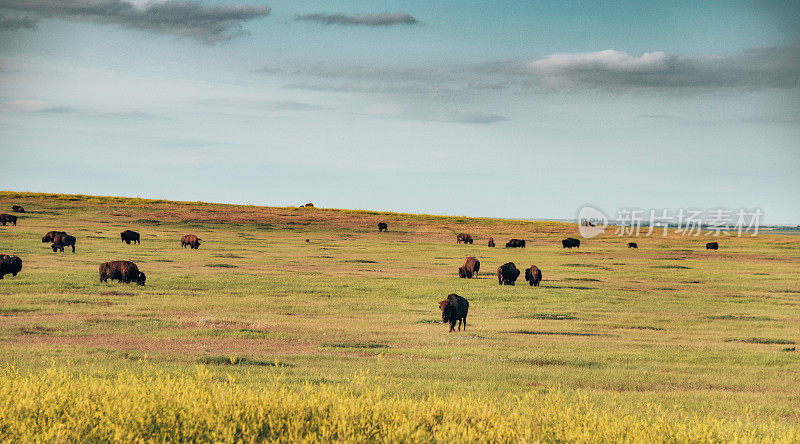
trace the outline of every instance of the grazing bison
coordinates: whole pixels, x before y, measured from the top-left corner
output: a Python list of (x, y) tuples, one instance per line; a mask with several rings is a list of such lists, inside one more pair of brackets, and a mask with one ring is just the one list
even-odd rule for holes
[(474, 257), (466, 257), (465, 261), (463, 266), (459, 268), (458, 272), (460, 278), (472, 278), (474, 274), (476, 277), (480, 268), (480, 263), (478, 259)]
[(7, 214), (0, 214), (0, 223), (4, 226), (8, 223), (12, 223), (15, 227), (17, 223), (17, 217), (13, 215)]
[(8, 255), (0, 254), (0, 279), (3, 279), (4, 275), (8, 274), (12, 274), (12, 276), (16, 276), (20, 272), (22, 268), (22, 260), (18, 257), (14, 255)]
[(636, 249), (638, 248), (638, 244), (634, 242), (629, 242), (627, 245), (628, 248), (632, 248)]
[(538, 286), (542, 279), (542, 274), (540, 269), (534, 265), (529, 268), (525, 269), (525, 280), (529, 282), (530, 286)]
[(135, 263), (128, 261), (112, 261), (101, 264), (99, 268), (100, 282), (107, 282), (108, 279), (117, 280), (125, 283), (129, 283), (134, 281), (139, 285), (145, 285), (146, 277), (144, 273), (140, 271)]
[(497, 269), (497, 273), (499, 285), (509, 285), (513, 286), (520, 274), (520, 272), (512, 261), (501, 266)]
[(68, 233), (61, 231), (48, 231), (42, 239), (42, 243), (53, 242), (57, 234), (58, 235), (65, 235)]
[(59, 252), (64, 252), (64, 247), (68, 246), (72, 246), (72, 252), (75, 253), (76, 238), (73, 236), (65, 234), (59, 234), (54, 237), (51, 247), (54, 252), (61, 251)]
[(439, 306), (442, 313), (442, 319), (444, 323), (450, 323), (449, 333), (455, 331), (456, 324), (458, 321), (458, 330), (461, 331), (462, 320), (465, 331), (467, 323), (466, 320), (469, 307), (468, 301), (464, 298), (454, 293), (447, 296), (447, 299), (439, 302)]
[(388, 229), (388, 225), (384, 222), (380, 222), (379, 221), (378, 226), (379, 231), (387, 231)]
[(12, 207), (12, 211), (15, 212), (21, 213), (25, 213), (25, 211), (23, 207), (19, 205), (13, 205)]
[(314, 207), (313, 203), (307, 203), (303, 206), (308, 208), (312, 208)]
[(568, 238), (563, 240), (562, 241), (562, 248), (579, 248), (580, 244), (580, 240), (573, 238)]
[(459, 244), (463, 242), (463, 243), (468, 244), (473, 244), (473, 240), (470, 234), (458, 234), (457, 237), (457, 243)]
[(710, 242), (706, 244), (706, 249), (709, 250), (718, 250), (719, 246), (717, 242), (716, 241), (714, 242)]
[(495, 247), (495, 243), (492, 236), (489, 240), (488, 243), (488, 247)]
[(198, 249), (200, 245), (200, 239), (195, 235), (189, 234), (191, 235), (184, 235), (181, 240), (182, 247), (184, 248), (188, 246), (192, 249)]
[(121, 240), (129, 245), (133, 242), (133, 243), (138, 244), (140, 243), (140, 234), (131, 230), (126, 230), (121, 233)]
[(525, 248), (526, 244), (525, 240), (515, 239), (511, 239), (506, 243), (505, 247), (508, 248)]

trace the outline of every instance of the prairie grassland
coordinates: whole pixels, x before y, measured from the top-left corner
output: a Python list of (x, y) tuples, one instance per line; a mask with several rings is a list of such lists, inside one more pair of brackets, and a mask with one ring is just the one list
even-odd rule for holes
[[(527, 403), (552, 395), (519, 415), (542, 415), (548, 402), (564, 406), (552, 421), (582, 405), (616, 425), (630, 417), (629, 432), (646, 427), (645, 409), (658, 409), (668, 423), (704, 424), (717, 435), (670, 435), (677, 439), (796, 439), (800, 421), (800, 354), (791, 350), (800, 339), (800, 236), (721, 237), (719, 252), (703, 249), (708, 237), (660, 236), (638, 239), (639, 250), (626, 249), (628, 239), (609, 233), (584, 241), (579, 250), (561, 249), (560, 239), (577, 234), (570, 224), (320, 209), (280, 208), (5, 192), (0, 194), (2, 212), (19, 203), (27, 209), (16, 226), (0, 227), (0, 253), (20, 255), (24, 262), (22, 274), (0, 280), (0, 362), (8, 368), (2, 382), (73, 377), (76, 384), (102, 384), (121, 373), (131, 381), (159, 376), (159, 383), (191, 380), (199, 363), (217, 385), (206, 390), (231, 391), (227, 377), (252, 400), (274, 389), (295, 397), (312, 387), (324, 397), (351, 389), (354, 374), (367, 373), (371, 388), (388, 401), (375, 408), (384, 414), (396, 405), (399, 418), (428, 401), (449, 415), (477, 413), (483, 409), (509, 415), (519, 396)], [(147, 286), (99, 283), (98, 266), (102, 261), (132, 259), (147, 275)], [(439, 321), (438, 301), (453, 291), (471, 301), (467, 332), (451, 333)], [(499, 287), (493, 270), (510, 260), (522, 269), (534, 264), (543, 270), (542, 287), (532, 288), (522, 279), (513, 287)], [(61, 229), (77, 237), (77, 253), (54, 253), (40, 240), (45, 231)], [(578, 435), (552, 435), (535, 428), (488, 436), (499, 439), (581, 440)], [(456, 270), (470, 254), (481, 259), (481, 272), (477, 279), (458, 279)], [(203, 240), (199, 251), (180, 248), (180, 236), (195, 233)], [(125, 245), (118, 236), (126, 228), (142, 233), (141, 245)], [(505, 249), (501, 247), (511, 236), (529, 241), (526, 249)], [(472, 233), (475, 245), (456, 245), (455, 233)], [(441, 440), (447, 435), (392, 435)], [(389, 232), (376, 232), (379, 220), (389, 223)], [(486, 248), (487, 237), (493, 236), (499, 248)], [(649, 433), (663, 430), (655, 418)], [(566, 431), (578, 422), (561, 424)], [(754, 431), (775, 430), (775, 436)], [(585, 433), (601, 433), (581, 426)]]

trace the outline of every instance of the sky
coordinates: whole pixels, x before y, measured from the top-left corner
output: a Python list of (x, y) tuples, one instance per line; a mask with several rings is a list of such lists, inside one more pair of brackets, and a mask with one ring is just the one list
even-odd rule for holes
[(767, 223), (800, 223), (800, 1), (691, 1), (657, 2), (627, 1), (400, 1), (0, 0), (0, 189), (108, 195), (266, 205), (296, 205), (454, 215), (541, 219), (572, 218), (587, 203), (612, 215), (621, 208), (665, 209), (760, 208)]

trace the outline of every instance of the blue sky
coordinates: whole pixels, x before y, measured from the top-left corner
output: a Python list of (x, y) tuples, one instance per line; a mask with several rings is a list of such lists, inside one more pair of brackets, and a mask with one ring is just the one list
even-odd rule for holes
[(800, 2), (384, 2), (136, 0), (0, 0), (0, 185), (2, 189), (115, 195), (292, 206), (310, 201), (319, 206), (500, 217), (572, 218), (580, 206), (589, 202), (613, 214), (618, 208), (762, 208), (767, 222), (800, 222), (800, 147)]

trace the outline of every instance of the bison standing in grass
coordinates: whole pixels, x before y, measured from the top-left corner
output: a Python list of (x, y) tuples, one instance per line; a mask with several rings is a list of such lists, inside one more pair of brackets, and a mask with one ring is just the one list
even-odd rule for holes
[(59, 235), (67, 235), (67, 233), (62, 231), (48, 231), (42, 239), (42, 243), (53, 242), (56, 236)]
[(25, 211), (23, 207), (19, 205), (13, 205), (12, 207), (12, 211), (15, 212), (21, 213), (25, 213)]
[(473, 244), (473, 240), (470, 234), (458, 234), (457, 237), (457, 243), (459, 244), (463, 242), (465, 244)]
[(514, 239), (510, 239), (505, 245), (506, 248), (525, 248), (526, 244), (526, 240)]
[(542, 274), (540, 269), (534, 265), (529, 268), (525, 269), (525, 280), (529, 282), (530, 286), (536, 286), (538, 287), (542, 279)]
[(447, 299), (439, 302), (439, 306), (442, 313), (442, 321), (450, 324), (449, 332), (454, 332), (457, 321), (458, 323), (458, 330), (461, 331), (462, 320), (465, 331), (467, 323), (466, 320), (470, 303), (464, 298), (454, 293), (447, 296)]
[(714, 242), (710, 242), (706, 244), (706, 249), (709, 250), (718, 250), (719, 246), (717, 242), (716, 241)]
[(466, 257), (465, 261), (463, 266), (459, 268), (458, 272), (460, 278), (472, 278), (473, 276), (477, 276), (480, 268), (480, 263), (478, 259), (474, 257)]
[(187, 245), (192, 249), (198, 249), (200, 245), (200, 239), (195, 235), (184, 235), (181, 240), (181, 244), (184, 249)]
[(129, 245), (133, 242), (133, 243), (138, 244), (140, 243), (140, 234), (131, 230), (126, 230), (121, 233), (121, 240)]
[(117, 280), (124, 283), (136, 282), (139, 285), (145, 285), (146, 277), (144, 273), (140, 271), (135, 263), (128, 261), (112, 261), (101, 264), (99, 268), (100, 282), (107, 282), (108, 279)]
[(76, 238), (73, 236), (65, 234), (57, 234), (54, 238), (51, 247), (54, 253), (58, 251), (64, 252), (64, 247), (71, 246), (73, 254), (75, 252)]
[(18, 257), (14, 255), (8, 255), (0, 254), (0, 279), (3, 279), (4, 275), (9, 274), (15, 276), (21, 271), (22, 267), (22, 260)]
[(379, 231), (387, 231), (388, 229), (388, 225), (384, 222), (380, 222), (379, 221), (378, 226)]
[(495, 243), (492, 236), (489, 240), (488, 243), (488, 247), (495, 247)]
[(634, 242), (629, 242), (627, 245), (628, 248), (638, 249), (638, 244)]
[(0, 214), (0, 222), (4, 227), (7, 223), (11, 223), (14, 226), (18, 225), (17, 224), (17, 217), (13, 215), (7, 214)]
[(520, 271), (518, 270), (513, 262), (509, 262), (500, 266), (497, 270), (497, 273), (499, 285), (509, 285), (513, 286), (520, 274)]
[(563, 240), (562, 241), (562, 248), (579, 248), (580, 244), (580, 240), (573, 238), (568, 238)]

